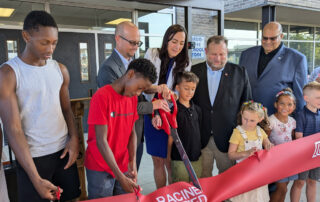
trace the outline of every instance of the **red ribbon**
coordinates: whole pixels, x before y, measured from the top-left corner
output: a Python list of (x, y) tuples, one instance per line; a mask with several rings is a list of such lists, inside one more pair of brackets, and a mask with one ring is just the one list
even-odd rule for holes
[[(202, 191), (188, 183), (184, 182), (175, 183), (157, 190), (145, 196), (139, 193), (139, 200), (143, 202), (155, 201), (158, 202), (189, 201), (202, 201), (219, 202), (248, 191), (298, 173), (318, 167), (320, 167), (320, 133), (318, 133), (313, 135), (290, 142), (276, 146), (268, 151), (264, 150), (259, 151), (254, 155), (250, 157), (219, 175), (212, 177), (199, 179), (201, 185), (203, 189)], [(137, 201), (136, 193), (131, 193), (122, 195), (92, 200), (89, 202), (114, 202)]]

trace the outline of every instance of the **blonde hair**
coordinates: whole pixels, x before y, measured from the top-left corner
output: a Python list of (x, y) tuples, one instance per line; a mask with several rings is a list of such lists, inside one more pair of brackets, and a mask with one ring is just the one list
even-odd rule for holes
[(238, 114), (238, 121), (237, 119), (238, 125), (242, 125), (242, 115), (244, 111), (247, 111), (256, 112), (260, 118), (263, 118), (263, 120), (257, 124), (264, 130), (267, 131), (269, 130), (269, 125), (270, 125), (267, 112), (267, 108), (266, 108), (260, 103), (259, 103), (252, 101), (247, 101), (246, 103), (245, 101), (241, 107), (240, 111)]
[(304, 86), (303, 91), (303, 95), (306, 95), (308, 91), (309, 92), (311, 90), (319, 90), (320, 92), (320, 83), (317, 82), (317, 81), (313, 81), (309, 83)]

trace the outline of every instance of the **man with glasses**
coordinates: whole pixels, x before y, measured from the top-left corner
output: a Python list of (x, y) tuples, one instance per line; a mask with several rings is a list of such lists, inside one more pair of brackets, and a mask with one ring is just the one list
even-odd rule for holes
[(266, 24), (263, 30), (261, 42), (263, 46), (256, 46), (243, 51), (241, 55), (239, 65), (244, 66), (247, 70), (252, 90), (252, 94), (254, 101), (262, 103), (263, 105), (267, 107), (269, 116), (275, 112), (274, 105), (276, 94), (283, 89), (289, 87), (292, 89), (297, 101), (296, 105), (297, 111), (303, 108), (304, 103), (303, 99), (302, 90), (303, 86), (307, 83), (307, 61), (305, 55), (296, 50), (286, 47), (282, 42), (283, 37), (282, 26), (277, 22), (271, 22)]
[[(97, 83), (99, 88), (103, 87), (105, 85), (110, 84), (124, 75), (130, 62), (131, 62), (134, 55), (138, 48), (143, 44), (140, 40), (140, 36), (139, 31), (136, 25), (128, 21), (117, 24), (115, 32), (115, 36), (116, 46), (111, 55), (103, 62), (101, 67), (100, 67), (97, 79)], [(138, 109), (137, 109), (139, 117), (135, 124), (135, 128), (137, 136), (137, 151), (136, 155), (137, 169), (138, 171), (140, 164), (143, 152), (143, 137), (144, 121), (143, 116), (146, 114), (151, 114), (155, 110), (160, 108), (168, 112), (169, 107), (166, 101), (162, 100), (157, 100), (152, 102), (148, 102), (142, 93), (138, 98)], [(167, 94), (169, 90), (165, 85), (157, 86), (153, 85), (149, 90), (148, 88), (148, 93), (153, 93), (158, 92)]]
[(128, 21), (126, 21), (117, 25), (115, 32), (115, 38), (116, 46), (113, 50), (112, 54), (103, 62), (99, 70), (97, 81), (98, 87), (100, 88), (105, 85), (111, 83), (122, 76), (125, 72), (134, 55), (137, 50), (142, 44), (140, 40), (140, 36), (139, 31), (136, 25)]

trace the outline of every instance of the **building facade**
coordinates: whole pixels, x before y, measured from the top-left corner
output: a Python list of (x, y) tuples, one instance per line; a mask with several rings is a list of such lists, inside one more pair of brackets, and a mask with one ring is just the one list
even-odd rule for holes
[[(150, 47), (161, 47), (163, 35), (168, 27), (173, 24), (178, 23), (186, 27), (189, 31), (189, 41), (193, 38), (198, 41), (197, 45), (195, 50), (189, 52), (195, 63), (204, 60), (204, 43), (208, 37), (218, 32), (218, 12), (211, 9), (201, 9), (197, 8), (187, 10), (185, 6), (176, 6), (146, 2), (139, 2), (115, 0), (104, 1), (102, 0), (94, 0), (89, 2), (84, 0), (49, 1), (45, 0), (34, 1), (6, 0), (1, 0), (0, 5), (0, 43), (6, 50), (0, 52), (0, 64), (16, 56), (23, 51), (25, 45), (21, 35), (22, 24), (25, 17), (31, 10), (44, 10), (50, 13), (55, 19), (59, 27), (59, 42), (54, 53), (53, 58), (66, 65), (70, 73), (71, 80), (70, 87), (70, 94), (71, 98), (89, 97), (97, 89), (96, 82), (96, 76), (100, 65), (111, 53), (115, 45), (114, 36), (115, 27), (120, 22), (124, 20), (129, 20), (136, 24), (139, 28), (143, 44), (140, 48), (135, 57), (143, 57), (146, 50)], [(186, 23), (186, 11), (191, 16), (192, 22)], [(221, 1), (216, 1), (223, 5)]]

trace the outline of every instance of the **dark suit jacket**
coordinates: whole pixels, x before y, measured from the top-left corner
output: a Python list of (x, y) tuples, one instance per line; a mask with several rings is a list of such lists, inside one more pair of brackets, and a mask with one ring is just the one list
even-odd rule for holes
[(97, 78), (97, 84), (99, 88), (107, 84), (110, 84), (117, 79), (124, 75), (126, 71), (125, 67), (118, 54), (114, 49), (112, 53), (105, 61), (104, 61), (99, 69), (98, 75)]
[[(99, 88), (105, 85), (110, 84), (120, 77), (125, 74), (126, 70), (119, 56), (115, 51), (114, 49), (110, 57), (104, 61), (101, 67), (100, 67), (97, 79), (97, 83)], [(147, 114), (151, 114), (153, 110), (153, 106), (151, 102), (148, 102), (142, 94), (138, 97), (138, 104), (137, 109), (139, 117), (139, 118), (135, 123), (135, 128), (137, 136), (137, 147), (142, 142), (143, 138), (144, 126), (144, 122), (143, 115)]]
[(285, 88), (290, 87), (293, 91), (296, 98), (296, 112), (302, 109), (304, 105), (303, 95), (302, 90), (304, 86), (307, 82), (307, 60), (305, 56), (301, 53), (296, 50), (285, 47), (283, 44), (280, 49), (274, 56), (268, 64), (260, 76), (259, 78), (257, 75), (257, 71), (261, 48), (261, 46), (256, 46), (248, 49), (242, 52), (240, 59), (239, 65), (245, 67), (248, 73), (249, 78), (252, 89), (252, 93), (254, 101), (262, 103), (268, 110), (269, 115), (273, 114), (276, 111), (274, 107), (275, 97), (277, 93)]
[(199, 78), (199, 82), (193, 100), (202, 110), (202, 114), (201, 137), (202, 147), (204, 147), (208, 144), (209, 138), (213, 135), (216, 145), (221, 152), (228, 152), (229, 140), (234, 129), (237, 125), (237, 115), (243, 102), (252, 99), (250, 84), (246, 70), (242, 67), (231, 63), (227, 63), (222, 73), (220, 82), (216, 97), (213, 105), (211, 105), (208, 88), (207, 71), (206, 61), (205, 62), (192, 66), (191, 71), (195, 73)]

